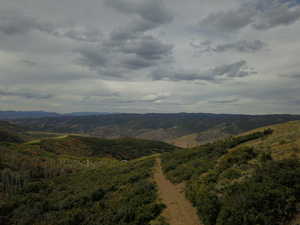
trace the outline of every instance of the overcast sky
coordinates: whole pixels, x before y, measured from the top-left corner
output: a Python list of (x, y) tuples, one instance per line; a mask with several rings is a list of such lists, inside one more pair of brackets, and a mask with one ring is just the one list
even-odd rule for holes
[(300, 113), (300, 0), (113, 0), (0, 0), (0, 110), (41, 110), (61, 112), (81, 111), (122, 112), (197, 112), (262, 114), (260, 113)]

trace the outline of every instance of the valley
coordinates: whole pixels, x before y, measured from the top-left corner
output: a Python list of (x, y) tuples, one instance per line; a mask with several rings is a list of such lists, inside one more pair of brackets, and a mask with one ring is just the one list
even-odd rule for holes
[(0, 225), (300, 225), (300, 0), (85, 0), (0, 0)]
[(65, 134), (68, 133), (94, 136), (102, 138), (110, 138), (108, 139), (127, 137), (144, 139), (162, 141), (182, 147), (192, 147), (235, 135), (261, 127), (300, 119), (300, 115), (250, 115), (228, 114), (189, 113), (158, 114), (153, 113), (149, 114), (112, 114), (80, 116), (71, 116), (67, 115), (51, 117), (10, 119), (13, 124), (26, 128), (31, 131), (40, 132), (61, 133)]

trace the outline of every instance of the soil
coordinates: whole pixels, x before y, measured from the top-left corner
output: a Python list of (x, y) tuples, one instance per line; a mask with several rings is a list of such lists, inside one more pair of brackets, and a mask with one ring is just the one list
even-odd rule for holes
[(154, 175), (154, 179), (158, 186), (160, 199), (166, 205), (166, 209), (163, 211), (162, 215), (167, 221), (171, 225), (202, 225), (197, 215), (196, 209), (192, 206), (191, 202), (186, 199), (184, 193), (184, 185), (182, 184), (176, 185), (167, 180), (163, 173), (161, 166), (161, 161), (158, 157), (156, 161), (156, 166)]

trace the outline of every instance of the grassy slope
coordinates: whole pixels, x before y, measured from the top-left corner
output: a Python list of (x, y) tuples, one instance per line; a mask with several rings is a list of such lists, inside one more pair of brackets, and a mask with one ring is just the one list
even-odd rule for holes
[(277, 224), (286, 224), (296, 213), (296, 206), (300, 201), (299, 185), (300, 183), (300, 166), (299, 161), (300, 153), (299, 149), (300, 141), (300, 121), (295, 121), (258, 129), (244, 134), (239, 137), (241, 137), (270, 128), (274, 131), (272, 134), (257, 138), (248, 141), (229, 148), (228, 143), (232, 142), (232, 138), (212, 144), (184, 151), (177, 151), (172, 154), (167, 154), (163, 155), (163, 163), (164, 169), (168, 177), (174, 182), (187, 181), (186, 194), (195, 205), (205, 225), (245, 225), (258, 224), (262, 225)]
[(195, 134), (191, 134), (183, 136), (182, 136), (178, 138), (168, 141), (170, 143), (183, 148), (187, 148), (194, 147), (199, 145), (199, 142), (197, 140), (198, 134), (194, 133)]
[[(285, 123), (279, 124), (256, 129), (250, 132), (261, 131), (265, 129), (270, 128), (273, 130), (273, 134), (263, 139), (259, 139), (251, 141), (240, 146), (253, 146), (254, 148), (258, 148), (264, 151), (271, 153), (274, 158), (279, 159), (291, 158), (295, 157), (300, 158), (300, 121), (293, 121)], [(247, 132), (246, 134), (251, 133)]]

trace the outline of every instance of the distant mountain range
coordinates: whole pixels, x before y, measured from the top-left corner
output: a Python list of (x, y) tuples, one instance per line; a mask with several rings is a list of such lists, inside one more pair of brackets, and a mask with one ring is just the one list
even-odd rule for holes
[(296, 120), (300, 120), (300, 115), (244, 115), (222, 114), (192, 113), (156, 114), (103, 114), (85, 116), (84, 113), (80, 113), (79, 116), (67, 115), (38, 118), (15, 119), (11, 122), (31, 130), (64, 133), (70, 133), (85, 134), (105, 138), (110, 138), (131, 137), (144, 139), (164, 141), (182, 147), (189, 147), (237, 134), (260, 127)]
[(16, 119), (25, 118), (33, 118), (52, 117), (71, 116), (82, 116), (95, 115), (99, 115), (112, 114), (108, 112), (75, 112), (62, 114), (54, 112), (38, 111), (0, 111), (0, 120)]

